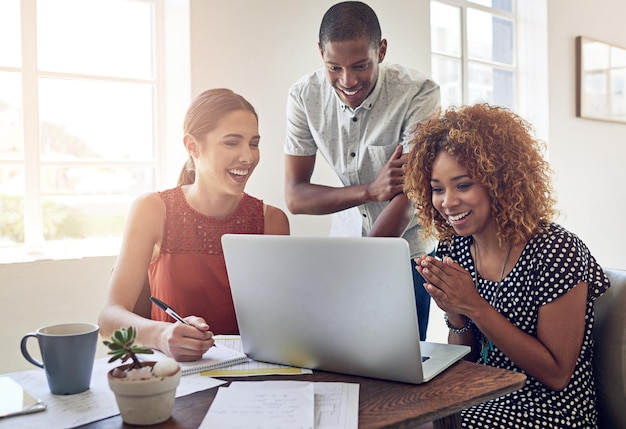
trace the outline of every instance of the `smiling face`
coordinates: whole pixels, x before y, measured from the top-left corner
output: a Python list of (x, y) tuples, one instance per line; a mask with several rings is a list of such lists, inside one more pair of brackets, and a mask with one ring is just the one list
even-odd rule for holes
[(353, 40), (325, 42), (319, 49), (326, 68), (327, 79), (344, 103), (353, 109), (359, 107), (374, 88), (378, 75), (379, 63), (383, 61), (386, 51), (386, 40), (382, 40), (378, 48), (373, 47), (368, 37), (363, 37)]
[(260, 137), (258, 131), (258, 123), (254, 114), (246, 110), (236, 110), (224, 116), (213, 130), (208, 132), (199, 143), (190, 135), (185, 136), (185, 144), (189, 152), (193, 156), (196, 167), (196, 180), (201, 180), (210, 185), (211, 188), (230, 194), (237, 195), (242, 193), (246, 183), (260, 159), (259, 146)]
[(476, 235), (487, 233), (496, 233), (497, 225), (491, 214), (491, 199), (486, 188), (474, 182), (465, 169), (454, 156), (445, 151), (441, 151), (437, 155), (432, 166), (431, 182), (432, 200), (433, 206), (454, 229), (456, 233), (463, 236)]

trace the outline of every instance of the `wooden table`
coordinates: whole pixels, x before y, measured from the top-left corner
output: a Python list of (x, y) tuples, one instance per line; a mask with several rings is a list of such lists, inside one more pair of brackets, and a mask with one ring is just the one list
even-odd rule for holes
[[(435, 429), (460, 428), (460, 410), (516, 390), (523, 386), (526, 378), (523, 374), (472, 363), (461, 360), (426, 384), (417, 385), (318, 371), (310, 375), (286, 376), (256, 376), (244, 378), (222, 378), (229, 381), (291, 379), (306, 381), (330, 381), (360, 384), (359, 397), (359, 428), (412, 428), (431, 421)], [(167, 422), (149, 427), (154, 428), (197, 429), (204, 417), (217, 392), (216, 387), (176, 399), (172, 416)], [(119, 415), (81, 427), (102, 429), (119, 428), (137, 428), (123, 423), (122, 418)]]

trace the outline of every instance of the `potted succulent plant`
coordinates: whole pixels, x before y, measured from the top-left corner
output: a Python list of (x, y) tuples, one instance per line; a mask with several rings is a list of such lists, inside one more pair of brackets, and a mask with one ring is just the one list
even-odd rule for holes
[(153, 361), (141, 361), (136, 355), (143, 354), (152, 354), (153, 350), (147, 347), (135, 344), (137, 330), (133, 327), (117, 329), (109, 339), (102, 342), (111, 349), (108, 354), (113, 356), (108, 361), (113, 362), (119, 359), (123, 364), (109, 371), (107, 375), (110, 388), (114, 392), (119, 410), (123, 420), (126, 424), (141, 425), (150, 425), (159, 423), (169, 419), (174, 404), (176, 389), (180, 381), (181, 373), (180, 366), (172, 359)]

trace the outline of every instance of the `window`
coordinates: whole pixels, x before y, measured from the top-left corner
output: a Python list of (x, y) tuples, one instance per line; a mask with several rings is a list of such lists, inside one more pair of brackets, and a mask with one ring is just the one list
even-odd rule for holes
[(547, 70), (547, 0), (431, 0), (431, 45), (432, 77), (440, 84), (442, 109), (450, 106), (485, 102), (510, 108), (531, 122), (539, 138), (546, 139), (548, 127)]
[(442, 106), (469, 104), (483, 101), (511, 108), (515, 108), (515, 59), (516, 55), (514, 42), (515, 24), (513, 9), (513, 0), (431, 2), (431, 30), (433, 77), (441, 84)]
[(156, 189), (163, 182), (164, 136), (167, 130), (162, 119), (166, 88), (163, 76), (165, 50), (163, 48), (165, 3), (158, 0), (3, 0), (0, 4), (0, 119), (0, 263), (18, 248), (33, 254), (46, 252), (56, 256), (61, 252), (107, 254), (102, 245), (111, 242), (110, 253), (118, 250), (129, 205), (138, 194)]

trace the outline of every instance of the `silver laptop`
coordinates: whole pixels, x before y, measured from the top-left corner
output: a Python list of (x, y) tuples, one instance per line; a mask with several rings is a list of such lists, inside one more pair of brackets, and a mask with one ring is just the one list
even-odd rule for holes
[(420, 342), (408, 244), (402, 238), (311, 237), (227, 234), (222, 237), (222, 244), (244, 352), (253, 360), (417, 384), (428, 381), (468, 353), (471, 348), (464, 346)]

